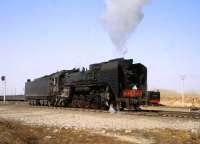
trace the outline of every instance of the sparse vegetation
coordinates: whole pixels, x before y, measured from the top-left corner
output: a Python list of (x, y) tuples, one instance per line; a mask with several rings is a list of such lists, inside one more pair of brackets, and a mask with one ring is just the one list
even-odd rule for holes
[(196, 132), (195, 130), (194, 133), (191, 129), (191, 135), (193, 139), (200, 139), (200, 123)]
[[(67, 129), (61, 128), (63, 129), (54, 128), (42, 127), (30, 126), (26, 125), (16, 122), (10, 122), (2, 120), (0, 120), (0, 144), (84, 144), (82, 143), (91, 144), (95, 144), (93, 143), (100, 144), (108, 143), (111, 144), (121, 144), (122, 142), (121, 140), (115, 139), (111, 137), (105, 136), (100, 135), (91, 133), (86, 130)], [(129, 144), (128, 142), (124, 142), (122, 143)]]
[(1, 139), (0, 144), (61, 144), (65, 143), (76, 144), (81, 144), (85, 143), (90, 144), (101, 144), (105, 143), (114, 144), (128, 144), (132, 143), (135, 144), (139, 143), (160, 144), (160, 143), (165, 144), (174, 144), (175, 141), (178, 144), (200, 144), (200, 128), (198, 132), (169, 129), (163, 129), (141, 130), (121, 130), (117, 131), (111, 130), (101, 130), (104, 132), (98, 132), (94, 130), (90, 131), (91, 130), (71, 129), (61, 129), (53, 127), (49, 128), (50, 127), (32, 126), (26, 125), (16, 122), (10, 121), (0, 120), (0, 137)]
[(155, 139), (155, 144), (175, 144), (173, 143), (180, 144), (198, 144), (200, 143), (200, 139), (195, 136), (195, 133), (191, 133), (188, 131), (177, 130), (171, 129), (167, 129), (159, 130), (161, 129), (156, 129), (151, 131), (151, 136), (146, 133), (144, 133), (148, 135), (146, 136), (154, 137)]

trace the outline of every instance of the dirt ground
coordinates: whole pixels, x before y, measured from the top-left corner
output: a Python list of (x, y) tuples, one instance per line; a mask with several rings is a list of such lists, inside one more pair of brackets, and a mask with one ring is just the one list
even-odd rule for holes
[(44, 126), (48, 126), (52, 127), (53, 126), (63, 128), (75, 128), (94, 129), (98, 130), (99, 129), (113, 129), (117, 130), (126, 129), (130, 130), (139, 129), (163, 129), (168, 128), (170, 129), (189, 130), (195, 131), (199, 129), (200, 125), (200, 121), (192, 119), (182, 119), (170, 117), (159, 117), (132, 115), (125, 115), (121, 113), (116, 113), (116, 114), (96, 112), (82, 111), (73, 111), (68, 109), (52, 108), (37, 107), (33, 107), (26, 105), (13, 105), (7, 104), (9, 105), (0, 105), (0, 118), (8, 120), (13, 120), (28, 124)]
[(1, 118), (0, 123), (0, 140), (1, 138), (0, 144), (81, 144), (85, 143), (90, 144), (102, 144), (106, 143), (111, 144), (132, 144), (130, 143), (137, 144), (143, 143), (146, 144), (174, 144), (176, 141), (176, 144), (200, 144), (200, 135), (195, 134), (190, 132), (191, 131), (186, 131), (167, 129), (140, 130), (131, 131), (121, 130), (120, 131), (106, 130), (99, 131), (82, 129), (63, 129), (65, 128), (60, 129), (55, 127), (43, 127), (26, 125), (18, 122), (2, 120)]
[[(83, 143), (92, 144), (96, 143), (97, 144), (105, 143), (116, 144), (120, 144), (122, 141), (115, 139), (111, 137), (103, 136), (95, 134), (89, 133), (89, 132), (85, 130), (65, 129), (60, 129), (54, 128), (30, 126), (26, 125), (16, 122), (9, 122), (4, 120), (0, 120), (0, 137), (1, 139), (0, 144), (79, 144)], [(123, 143), (127, 143), (125, 142), (123, 142)]]
[(90, 144), (102, 144), (106, 143), (111, 144), (160, 144), (200, 144), (200, 120), (170, 118), (156, 117), (130, 115), (103, 113), (84, 111), (73, 111), (68, 109), (31, 107), (32, 106), (18, 104), (14, 105), (8, 104), (0, 105), (0, 144), (81, 144), (85, 143)]

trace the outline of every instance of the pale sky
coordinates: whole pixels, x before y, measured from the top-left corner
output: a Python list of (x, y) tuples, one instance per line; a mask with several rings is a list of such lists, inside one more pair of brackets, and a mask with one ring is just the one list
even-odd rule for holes
[[(18, 93), (22, 93), (26, 79), (30, 78), (32, 79), (64, 69), (70, 69), (74, 67), (88, 66), (90, 64), (104, 61), (118, 57), (114, 47), (111, 42), (109, 36), (102, 26), (101, 22), (101, 18), (105, 10), (105, 0), (12, 0), (0, 0), (0, 75), (6, 75), (7, 79), (7, 93), (13, 94), (15, 88)], [(185, 85), (185, 91), (200, 91), (200, 60), (199, 56), (200, 52), (200, 0), (151, 0), (151, 2), (144, 7), (144, 18), (130, 38), (127, 43), (128, 53), (123, 57), (128, 58), (133, 58), (134, 62), (140, 62), (147, 66), (148, 70), (148, 85), (149, 89), (170, 89), (179, 91), (181, 85), (180, 75), (186, 74)], [(2, 94), (2, 82), (0, 85), (0, 94)]]

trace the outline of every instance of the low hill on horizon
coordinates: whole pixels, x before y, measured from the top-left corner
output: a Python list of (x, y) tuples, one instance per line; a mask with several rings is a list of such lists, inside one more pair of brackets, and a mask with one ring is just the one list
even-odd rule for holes
[(187, 107), (193, 106), (200, 107), (200, 94), (199, 94), (196, 92), (188, 92), (184, 93), (184, 98), (182, 98), (182, 94), (179, 92), (173, 91), (175, 90), (160, 89), (161, 97), (161, 104), (169, 106), (189, 106)]

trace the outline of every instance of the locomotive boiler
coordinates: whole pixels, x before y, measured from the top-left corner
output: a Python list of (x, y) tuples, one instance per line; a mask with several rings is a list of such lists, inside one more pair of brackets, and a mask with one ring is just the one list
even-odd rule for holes
[(69, 70), (64, 70), (48, 75), (42, 77), (31, 81), (30, 79), (26, 81), (25, 88), (25, 96), (31, 105), (57, 106), (68, 107), (88, 108), (101, 109), (109, 109), (112, 105), (116, 110), (125, 109), (138, 109), (142, 102), (142, 98), (144, 94), (147, 89), (147, 69), (144, 65), (139, 63), (133, 65), (133, 59), (128, 59), (120, 58), (118, 59), (110, 60), (106, 62), (98, 63), (90, 65), (88, 70), (84, 68), (81, 70), (76, 68)]

